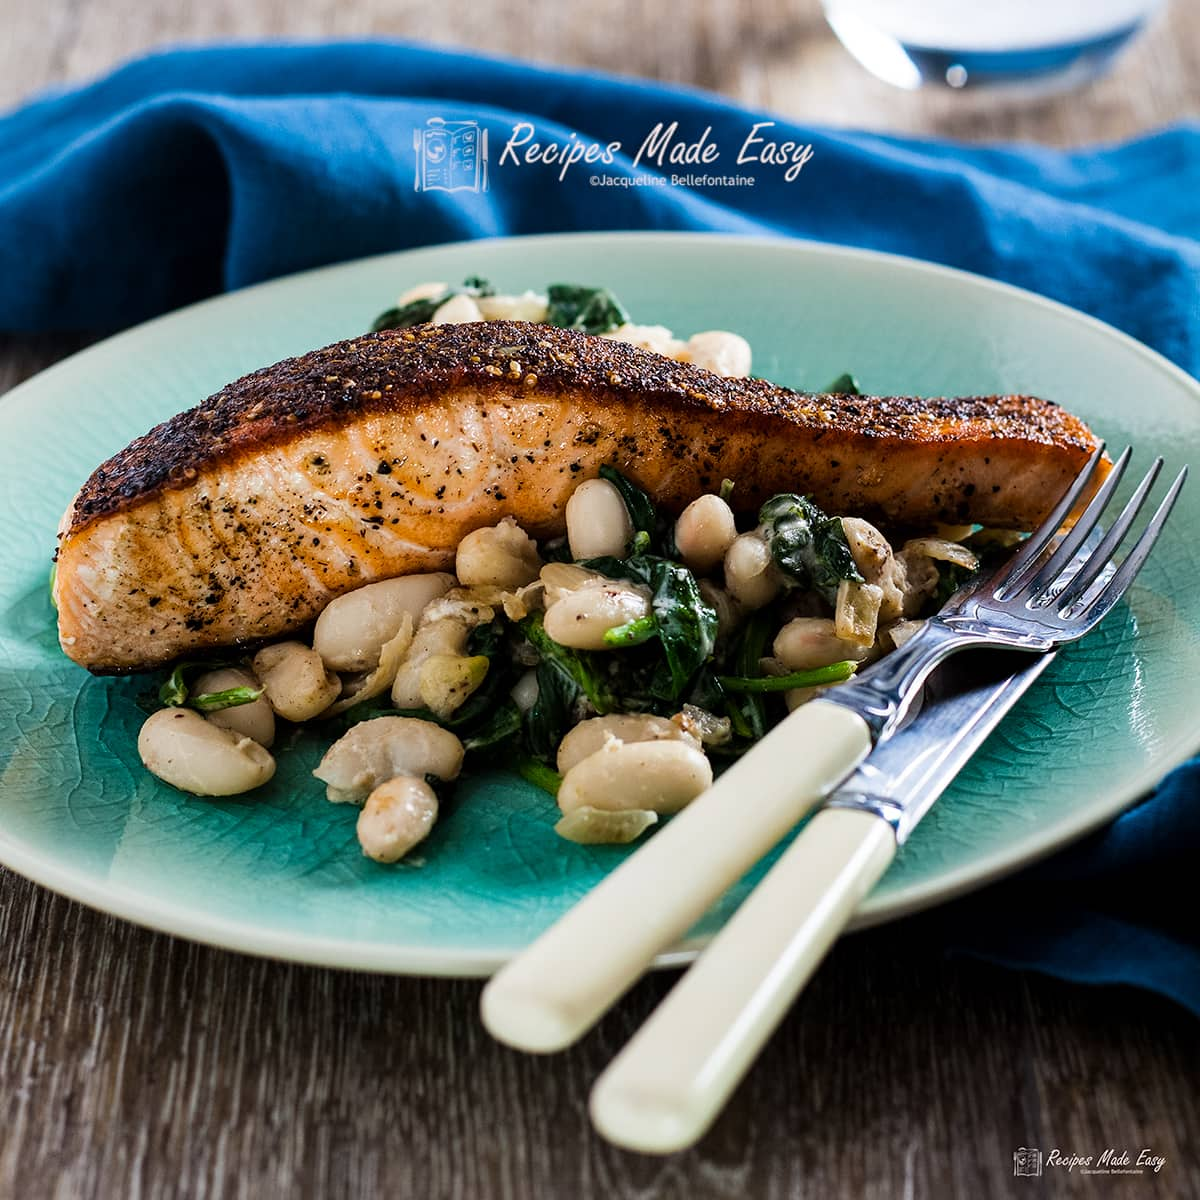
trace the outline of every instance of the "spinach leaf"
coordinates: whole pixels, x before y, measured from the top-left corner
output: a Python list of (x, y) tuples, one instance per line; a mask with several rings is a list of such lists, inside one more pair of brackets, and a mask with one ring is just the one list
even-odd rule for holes
[(216, 712), (254, 702), (263, 694), (263, 689), (242, 686), (215, 692), (194, 695), (188, 702), (189, 706), (201, 712)]
[(727, 691), (738, 693), (761, 693), (780, 692), (798, 688), (821, 686), (845, 681), (853, 675), (858, 665), (854, 661), (846, 660), (823, 667), (776, 676), (756, 676), (752, 677), (720, 676), (719, 681)]
[(493, 710), (491, 716), (469, 735), (462, 739), (464, 748), (467, 754), (490, 754), (505, 746), (520, 733), (522, 722), (521, 712), (513, 702), (509, 700)]
[(849, 373), (843, 373), (830, 382), (822, 391), (826, 394), (841, 394), (855, 396), (859, 396), (863, 394), (855, 377)]
[(696, 672), (710, 658), (715, 645), (718, 621), (716, 611), (703, 600), (695, 578), (687, 568), (664, 559), (651, 560), (650, 576), (653, 589), (652, 609), (657, 631), (671, 675), (676, 698), (681, 695)]
[(930, 605), (931, 611), (940, 610), (955, 592), (974, 575), (975, 571), (955, 563), (936, 561), (936, 566), (939, 577)]
[(526, 638), (538, 653), (541, 663), (538, 670), (539, 690), (542, 685), (542, 666), (549, 666), (559, 676), (574, 685), (575, 693), (571, 698), (572, 702), (581, 691), (599, 714), (612, 712), (616, 702), (606, 680), (604, 668), (593, 654), (563, 646), (551, 639), (544, 629), (542, 615), (536, 612), (523, 619), (519, 625)]
[(520, 759), (515, 764), (515, 768), (522, 778), (546, 791), (552, 796), (556, 796), (562, 781), (562, 776), (556, 771), (542, 762), (532, 759)]
[(466, 295), (477, 298), (495, 295), (495, 288), (486, 280), (477, 276), (468, 276), (461, 288), (448, 288), (438, 296), (411, 301), (405, 305), (392, 307), (379, 315), (371, 326), (371, 333), (387, 329), (406, 328), (429, 321), (440, 306), (455, 295)]
[(634, 542), (642, 541), (644, 549), (649, 547), (653, 540), (656, 528), (659, 523), (659, 515), (648, 494), (611, 465), (605, 464), (600, 467), (600, 477), (611, 483), (619, 492), (629, 514), (634, 534)]
[(827, 516), (807, 497), (794, 494), (779, 494), (767, 501), (760, 510), (759, 521), (764, 528), (774, 561), (795, 588), (817, 591), (829, 604), (835, 602), (839, 583), (843, 580), (862, 581), (850, 550), (840, 518)]
[(615, 295), (606, 288), (558, 283), (548, 287), (548, 302), (547, 323), (559, 327), (576, 329), (595, 334), (607, 332), (629, 322), (629, 315)]
[(557, 537), (541, 543), (540, 552), (543, 561), (547, 563), (556, 562), (562, 562), (569, 563), (573, 561), (567, 537)]
[[(210, 659), (206, 660), (187, 660), (178, 662), (158, 690), (158, 700), (161, 705), (169, 707), (181, 707), (189, 704), (189, 689), (188, 676), (195, 672), (213, 670), (218, 668), (232, 665), (228, 659)], [(235, 703), (245, 703), (249, 700), (242, 700)], [(257, 697), (251, 695), (250, 700)]]
[(653, 616), (646, 616), (607, 630), (602, 637), (606, 645), (615, 648), (625, 648), (641, 644), (651, 639), (656, 633), (656, 622)]
[(650, 616), (610, 631), (613, 645), (634, 646), (657, 637), (665, 660), (667, 676), (657, 673), (643, 674), (642, 687), (649, 695), (661, 700), (678, 701), (699, 669), (711, 656), (715, 647), (718, 619), (715, 610), (702, 599), (695, 577), (685, 566), (654, 555), (643, 554), (624, 559), (608, 557), (586, 560), (582, 565), (609, 578), (631, 580), (649, 588), (652, 596)]
[[(753, 613), (737, 630), (726, 655), (726, 664), (735, 678), (749, 679), (761, 676), (760, 660), (765, 655), (773, 624), (768, 610), (764, 609)], [(765, 735), (767, 724), (766, 704), (763, 696), (753, 691), (743, 695), (730, 695), (725, 709), (731, 720), (734, 732), (739, 738), (758, 739)], [(720, 686), (720, 677), (715, 681)]]
[(574, 721), (575, 706), (581, 692), (574, 680), (559, 670), (549, 660), (543, 660), (536, 669), (538, 696), (525, 721), (525, 741), (533, 758), (547, 761), (554, 761), (559, 743), (567, 730)]

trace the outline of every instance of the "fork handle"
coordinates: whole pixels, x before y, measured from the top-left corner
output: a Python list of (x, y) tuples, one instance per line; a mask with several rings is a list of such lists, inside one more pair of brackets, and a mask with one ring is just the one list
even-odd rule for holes
[(578, 1038), (625, 992), (658, 953), (681, 938), (712, 904), (769, 850), (864, 758), (871, 745), (866, 721), (846, 708), (818, 698), (796, 710), (704, 793), (654, 835), (538, 939), (497, 974), (482, 992), (481, 1008), (484, 1024), (497, 1039), (529, 1052), (560, 1050)]
[(592, 1120), (603, 1135), (620, 1146), (648, 1153), (669, 1153), (689, 1146), (705, 1132), (864, 897), (874, 887), (896, 855), (896, 842), (891, 827), (880, 817), (860, 810), (828, 808), (819, 811), (681, 980), (598, 1080), (591, 1095)]

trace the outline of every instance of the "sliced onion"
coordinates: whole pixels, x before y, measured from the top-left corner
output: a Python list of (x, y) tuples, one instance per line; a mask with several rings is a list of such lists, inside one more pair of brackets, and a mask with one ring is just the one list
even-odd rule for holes
[(976, 569), (979, 565), (977, 557), (966, 547), (956, 542), (941, 538), (926, 537), (910, 540), (904, 544), (904, 551), (909, 552), (936, 560), (949, 562), (970, 570)]
[(876, 585), (842, 579), (838, 588), (835, 611), (835, 635), (840, 639), (864, 646), (871, 645), (874, 641), (883, 594), (883, 589)]
[(495, 618), (495, 608), (500, 605), (504, 593), (502, 589), (494, 587), (456, 587), (430, 602), (421, 613), (420, 625), (424, 626), (445, 618), (461, 619), (469, 628), (490, 624)]
[(672, 718), (672, 723), (678, 725), (685, 733), (690, 735), (703, 745), (723, 745), (732, 739), (732, 723), (729, 717), (721, 717), (703, 708), (686, 703), (679, 714)]
[(412, 615), (406, 613), (398, 633), (381, 648), (379, 663), (371, 672), (351, 678), (344, 683), (342, 696), (322, 713), (322, 717), (334, 716), (361, 702), (372, 699), (388, 690), (392, 686), (401, 664), (413, 640), (414, 633)]
[(512, 592), (505, 592), (500, 600), (506, 616), (513, 621), (519, 621), (533, 611), (544, 607), (545, 586), (539, 579)]
[(881, 631), (886, 634), (895, 649), (899, 649), (917, 633), (925, 624), (925, 620), (900, 620)]
[(603, 810), (588, 806), (581, 806), (564, 815), (553, 828), (564, 839), (581, 844), (625, 844), (633, 841), (658, 820), (658, 814), (652, 811), (632, 809), (617, 811)]

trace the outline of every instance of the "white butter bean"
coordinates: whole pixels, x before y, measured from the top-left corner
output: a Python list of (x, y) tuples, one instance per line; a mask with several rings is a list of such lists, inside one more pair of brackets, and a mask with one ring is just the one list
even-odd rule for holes
[(483, 315), (475, 300), (468, 296), (460, 294), (452, 297), (438, 307), (431, 317), (431, 324), (464, 323), (483, 321)]
[(579, 649), (596, 650), (609, 649), (603, 635), (609, 630), (649, 615), (650, 600), (646, 590), (622, 581), (604, 580), (597, 584), (579, 588), (550, 604), (544, 616), (544, 627), (547, 634), (561, 645)]
[(670, 719), (648, 714), (612, 714), (581, 721), (564, 736), (558, 748), (556, 764), (559, 773), (564, 775), (585, 758), (598, 751), (612, 738), (629, 744), (661, 740), (682, 740), (696, 746), (698, 742)]
[(769, 546), (759, 534), (750, 532), (738, 536), (729, 546), (724, 559), (724, 568), (726, 589), (734, 599), (745, 608), (753, 610), (763, 607), (776, 597), (782, 586), (778, 571), (774, 564)]
[(750, 374), (752, 362), (751, 348), (748, 342), (738, 334), (726, 331), (705, 331), (693, 335), (688, 341), (683, 357), (695, 365), (725, 377), (745, 378)]
[(253, 661), (253, 668), (275, 713), (289, 721), (302, 722), (318, 716), (338, 698), (341, 690), (341, 682), (336, 675), (328, 671), (320, 655), (314, 650), (302, 643), (292, 641), (268, 646), (258, 652)]
[(742, 609), (728, 592), (705, 578), (698, 581), (698, 589), (703, 600), (718, 614), (718, 637), (728, 637), (742, 621)]
[(396, 707), (404, 709), (418, 708), (424, 704), (421, 685), (422, 669), (427, 660), (435, 654), (463, 658), (470, 631), (466, 621), (458, 617), (445, 617), (421, 626), (416, 633), (405, 658), (398, 670), (392, 686), (392, 700)]
[(638, 325), (627, 323), (601, 336), (626, 343), (669, 358), (678, 359), (686, 353), (687, 343), (675, 337), (670, 329), (660, 325)]
[(798, 618), (791, 621), (780, 630), (773, 642), (773, 655), (790, 671), (811, 670), (848, 660), (859, 662), (866, 658), (872, 648), (836, 637), (834, 621), (826, 618)]
[(449, 290), (447, 283), (431, 281), (415, 285), (404, 292), (396, 299), (396, 306), (401, 307), (418, 300), (434, 299), (439, 297)]
[(431, 774), (442, 780), (455, 779), (461, 768), (464, 751), (462, 744), (454, 734), (431, 722), (404, 717), (379, 717), (358, 723), (330, 747), (312, 774), (326, 784), (328, 799), (335, 802), (359, 802), (382, 783), (399, 776), (423, 777)]
[(244, 793), (268, 781), (274, 774), (275, 762), (270, 753), (253, 739), (214, 725), (194, 710), (176, 707), (163, 709), (151, 715), (141, 727), (137, 745), (141, 761), (154, 775), (181, 790), (203, 796), (226, 796)]
[(597, 584), (602, 581), (603, 577), (576, 564), (551, 562), (545, 565), (540, 572), (540, 580), (544, 587), (545, 602), (547, 606), (552, 604), (579, 588)]
[(424, 779), (411, 776), (398, 776), (379, 785), (369, 795), (357, 819), (356, 833), (364, 854), (377, 862), (386, 863), (396, 862), (427, 837), (438, 816), (438, 797)]
[[(207, 713), (205, 718), (218, 728), (227, 729), (242, 737), (249, 737), (267, 749), (273, 744), (275, 729), (274, 712), (264, 694), (249, 703)], [(259, 682), (250, 671), (238, 668), (221, 668), (203, 674), (195, 680), (191, 687), (192, 697), (240, 688), (260, 689)]]
[(540, 323), (545, 321), (548, 309), (547, 297), (530, 291), (517, 295), (503, 295), (476, 298), (476, 303), (485, 321), (508, 320)]
[(461, 585), (468, 587), (494, 587), (514, 589), (527, 585), (537, 578), (542, 565), (536, 544), (512, 517), (506, 517), (495, 526), (478, 529), (466, 535), (459, 544), (456, 556), (456, 573)]
[(607, 480), (597, 478), (584, 481), (575, 490), (566, 505), (566, 528), (572, 557), (578, 560), (604, 556), (623, 557), (627, 552), (634, 533), (628, 510), (617, 488)]
[(687, 741), (674, 740), (628, 743), (610, 739), (604, 747), (576, 764), (565, 776), (558, 793), (559, 808), (566, 814), (584, 806), (612, 811), (635, 809), (665, 814), (678, 812), (712, 784), (711, 765), (704, 754)]
[(531, 711), (536, 704), (539, 694), (539, 687), (536, 670), (529, 670), (524, 673), (510, 691), (511, 698), (523, 714)]
[(719, 495), (707, 494), (699, 497), (687, 506), (675, 523), (675, 542), (681, 556), (688, 567), (697, 574), (706, 574), (719, 565), (737, 536), (734, 514), (728, 504)]
[(415, 628), (426, 605), (448, 592), (455, 578), (446, 572), (410, 575), (369, 584), (333, 600), (319, 616), (314, 629), (313, 646), (330, 670), (353, 672), (369, 671), (378, 665), (381, 648), (394, 638), (401, 628), (406, 616), (410, 616)]

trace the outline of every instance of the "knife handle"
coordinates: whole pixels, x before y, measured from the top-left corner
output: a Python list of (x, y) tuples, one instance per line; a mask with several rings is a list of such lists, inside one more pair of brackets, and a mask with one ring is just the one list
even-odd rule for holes
[(659, 953), (682, 937), (710, 906), (855, 768), (871, 747), (866, 721), (847, 708), (817, 698), (796, 710), (719, 778), (715, 785), (680, 812), (490, 981), (480, 998), (484, 1025), (495, 1038), (522, 1050), (546, 1053), (566, 1047), (587, 1030), (629, 987)]
[(670, 1153), (694, 1143), (707, 1129), (824, 956), (896, 855), (896, 840), (890, 824), (870, 812), (845, 808), (822, 808), (599, 1079), (591, 1095), (592, 1120), (603, 1136), (621, 1146), (647, 1153)]

